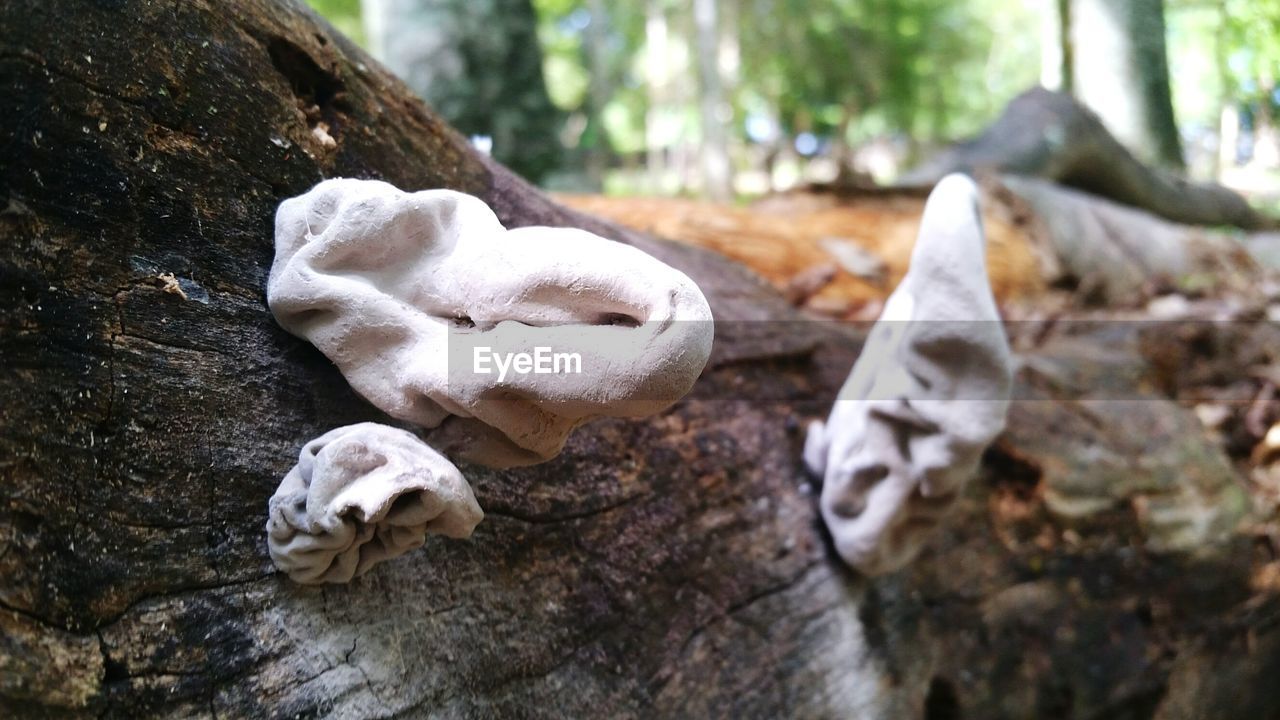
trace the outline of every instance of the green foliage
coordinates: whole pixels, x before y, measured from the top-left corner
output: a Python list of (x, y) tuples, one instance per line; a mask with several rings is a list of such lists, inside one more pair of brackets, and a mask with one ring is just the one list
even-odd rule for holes
[(334, 27), (357, 43), (363, 45), (365, 41), (362, 20), (360, 0), (307, 0), (307, 4), (328, 20)]
[[(920, 145), (973, 134), (990, 122), (1013, 96), (1039, 81), (1043, 13), (1052, 11), (1054, 3), (1041, 0), (719, 0), (723, 38), (736, 47), (741, 61), (727, 84), (731, 106), (730, 134), (738, 143), (747, 142), (746, 122), (751, 118), (782, 130), (785, 139), (802, 132), (855, 144), (877, 137), (896, 136)], [(691, 3), (678, 0), (636, 0), (624, 3), (589, 0), (531, 0), (538, 17), (537, 36), (543, 52), (542, 70), (552, 102), (573, 117), (566, 135), (580, 149), (606, 144), (616, 153), (641, 154), (651, 141), (660, 146), (698, 141), (696, 59)], [(1177, 116), (1187, 128), (1215, 128), (1224, 104), (1236, 104), (1248, 118), (1275, 102), (1274, 91), (1280, 70), (1280, 3), (1251, 0), (1166, 0), (1170, 65)], [(359, 0), (307, 0), (342, 32), (363, 43)], [(646, 17), (659, 7), (667, 25), (667, 42), (659, 63), (647, 46)], [(655, 66), (669, 68), (665, 99), (652, 107), (650, 89)], [(592, 26), (602, 29), (601, 58), (590, 57)], [(593, 86), (605, 95), (597, 108), (592, 101)], [(602, 17), (592, 17), (591, 7), (602, 7)]]
[[(807, 0), (749, 0), (751, 21), (741, 27), (744, 56), (754, 59), (743, 69), (752, 91), (775, 103), (784, 124), (790, 128), (832, 132), (847, 113), (851, 120), (851, 141), (890, 130), (903, 132), (917, 139), (936, 139), (974, 131), (990, 119), (1009, 98), (1037, 81), (1038, 49), (1034, 32), (1036, 21), (1024, 3), (1001, 0), (827, 0), (815, 3)], [(1003, 31), (1017, 23), (1022, 33)]]
[[(722, 17), (737, 20), (724, 30), (737, 38), (742, 59), (740, 76), (731, 89), (735, 122), (732, 132), (744, 137), (743, 120), (750, 114), (769, 117), (789, 134), (806, 131), (829, 137), (846, 128), (850, 142), (894, 131), (919, 139), (938, 139), (975, 131), (992, 118), (1009, 99), (1038, 80), (1038, 17), (1024, 0), (720, 0)], [(604, 124), (615, 151), (642, 150), (648, 101), (644, 2), (608, 4), (605, 79), (611, 98), (605, 110)], [(583, 0), (536, 0), (549, 91), (559, 108), (586, 112), (591, 71), (587, 50), (588, 3)], [(682, 95), (690, 105), (696, 99), (690, 3), (663, 2), (669, 29), (666, 63), (676, 65), (675, 83), (683, 84)], [(667, 108), (658, 117), (657, 137), (696, 127)]]
[(1224, 0), (1225, 38), (1228, 67), (1228, 92), (1259, 92), (1258, 81), (1264, 77), (1274, 83), (1280, 80), (1280, 18), (1280, 3), (1251, 0)]
[[(543, 70), (551, 100), (562, 110), (583, 113), (588, 123), (579, 143), (584, 147), (593, 147), (602, 142), (617, 152), (629, 153), (643, 151), (645, 139), (644, 121), (646, 105), (643, 89), (643, 68), (635, 64), (643, 45), (644, 23), (642, 3), (599, 3), (606, 10), (603, 17), (593, 18), (585, 0), (532, 0), (540, 20), (538, 34), (544, 53)], [(589, 54), (589, 29), (592, 23), (600, 23), (604, 37), (604, 55), (595, 65)], [(590, 107), (590, 88), (593, 72), (600, 75), (595, 79), (608, 89), (606, 101), (597, 114)]]
[(1211, 127), (1216, 126), (1223, 104), (1239, 104), (1247, 110), (1267, 101), (1275, 105), (1275, 98), (1268, 98), (1266, 85), (1280, 82), (1280, 3), (1251, 0), (1171, 0), (1167, 9), (1169, 29), (1169, 53), (1176, 107), (1180, 121)]
[[(849, 114), (853, 139), (893, 128), (917, 138), (946, 137), (957, 127), (968, 129), (988, 118), (993, 106), (1011, 97), (1009, 86), (994, 97), (986, 82), (984, 62), (995, 53), (995, 34), (977, 11), (993, 3), (956, 3), (950, 0), (827, 0), (817, 4), (806, 0), (752, 0), (751, 27), (741, 28), (745, 54), (756, 60), (745, 68), (750, 89), (776, 105), (784, 127), (830, 133)], [(1009, 67), (1012, 76), (1020, 76), (1019, 91), (1037, 79), (1018, 69), (1037, 66), (1014, 56)]]

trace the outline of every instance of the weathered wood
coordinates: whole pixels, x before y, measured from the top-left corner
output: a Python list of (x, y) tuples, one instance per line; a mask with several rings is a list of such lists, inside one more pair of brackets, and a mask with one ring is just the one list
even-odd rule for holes
[[(801, 192), (776, 194), (745, 207), (679, 198), (615, 197), (596, 195), (560, 195), (556, 199), (568, 206), (640, 230), (712, 250), (746, 265), (783, 290), (796, 281), (804, 284), (807, 274), (822, 273), (822, 280), (809, 295), (809, 309), (836, 317), (860, 312), (870, 303), (884, 300), (906, 273), (926, 199), (923, 194), (882, 189), (865, 193)], [(1023, 229), (1008, 221), (1002, 207), (988, 201), (984, 203), (984, 224), (988, 242), (987, 265), (997, 300), (1008, 301), (1035, 296), (1045, 290), (1037, 256)], [(847, 256), (867, 260), (861, 268)]]
[[(11, 0), (0, 9), (0, 461), (0, 715), (8, 717), (568, 717), (798, 717), (1099, 716), (1160, 705), (1162, 717), (1235, 716), (1240, 707), (1275, 713), (1276, 602), (1250, 586), (1250, 557), (1237, 536), (1205, 540), (1197, 555), (1145, 545), (1161, 533), (1125, 508), (1137, 497), (1184, 503), (1179, 473), (1191, 474), (1205, 499), (1229, 494), (1234, 478), (1219, 452), (1184, 427), (1190, 415), (1167, 400), (1147, 396), (1139, 422), (1176, 418), (1163, 442), (1180, 450), (1110, 471), (1134, 476), (1118, 498), (1078, 460), (1100, 445), (1122, 454), (1144, 446), (1122, 442), (1135, 417), (1082, 414), (1057, 385), (1014, 407), (1013, 429), (923, 561), (906, 572), (870, 583), (843, 570), (828, 552), (798, 458), (803, 420), (824, 415), (856, 352), (857, 339), (834, 325), (805, 322), (763, 281), (710, 252), (668, 244), (569, 212), (478, 155), (368, 58), (293, 1)], [(713, 363), (690, 396), (667, 414), (644, 422), (602, 421), (581, 428), (556, 462), (513, 472), (464, 467), (488, 516), (470, 542), (437, 541), (344, 587), (302, 588), (273, 572), (264, 543), (266, 501), (303, 442), (343, 423), (386, 419), (357, 397), (319, 352), (275, 326), (264, 300), (275, 205), (334, 175), (384, 178), (404, 188), (452, 187), (482, 196), (507, 224), (576, 224), (636, 245), (685, 270), (704, 288), (719, 322)], [(1056, 512), (1039, 500), (1050, 487), (1076, 502), (1093, 491), (1109, 498), (1068, 543)], [(1077, 439), (1063, 460), (1049, 439), (1072, 431)]]
[(1143, 165), (1108, 132), (1096, 115), (1064, 93), (1053, 92), (1037, 87), (1016, 97), (997, 120), (979, 136), (946, 149), (917, 168), (905, 174), (901, 182), (908, 185), (931, 184), (951, 172), (998, 172), (1032, 176), (1051, 180), (1145, 210), (1178, 223), (1198, 225), (1227, 225), (1256, 230), (1275, 224), (1257, 212), (1239, 195), (1221, 185), (1191, 182), (1168, 172)]
[(1079, 302), (1114, 307), (1141, 303), (1154, 292), (1166, 292), (1171, 288), (1194, 294), (1229, 289), (1243, 295), (1258, 295), (1263, 274), (1242, 240), (1240, 231), (1172, 223), (1148, 212), (1036, 178), (1006, 174), (998, 183), (988, 183), (1009, 203), (1024, 206), (1035, 235), (1043, 239), (1057, 261), (1056, 273), (1048, 279), (1056, 285), (1070, 284)]
[[(0, 7), (3, 215), (2, 456), (3, 693), (6, 709), (185, 715), (336, 714), (580, 714), (611, 707), (626, 715), (654, 705), (674, 711), (695, 699), (781, 708), (813, 683), (814, 664), (841, 666), (834, 636), (824, 654), (802, 646), (794, 634), (839, 621), (814, 612), (844, 594), (842, 574), (826, 563), (808, 498), (798, 492), (798, 438), (786, 428), (792, 399), (820, 412), (807, 367), (769, 359), (801, 357), (823, 333), (778, 322), (795, 316), (767, 285), (710, 253), (654, 241), (571, 214), (473, 151), (378, 66), (295, 3), (19, 2)], [(649, 423), (599, 423), (578, 434), (568, 454), (554, 463), (516, 473), (465, 468), (488, 517), (470, 543), (438, 542), (351, 587), (303, 590), (273, 572), (263, 545), (266, 500), (304, 441), (338, 425), (379, 417), (314, 349), (278, 329), (263, 302), (277, 202), (334, 175), (382, 177), (403, 188), (451, 187), (481, 196), (508, 225), (579, 224), (642, 247), (692, 274), (712, 300), (723, 328), (709, 379), (676, 412)], [(768, 603), (794, 594), (797, 612), (758, 698), (742, 691), (761, 656), (706, 648), (737, 632), (727, 613), (769, 620)], [(729, 644), (760, 642), (749, 633)]]

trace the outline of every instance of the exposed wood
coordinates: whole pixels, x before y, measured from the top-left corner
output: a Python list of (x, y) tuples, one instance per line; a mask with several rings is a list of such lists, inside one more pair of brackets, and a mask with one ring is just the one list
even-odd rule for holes
[[(1136, 307), (1158, 294), (1175, 291), (1198, 295), (1232, 292), (1258, 302), (1267, 266), (1277, 266), (1274, 233), (1257, 233), (1241, 238), (1239, 231), (1178, 224), (1104, 198), (1035, 178), (1007, 175), (984, 182), (984, 223), (988, 238), (987, 266), (1000, 304), (1034, 308), (1061, 289), (1066, 295), (1049, 301), (1077, 306)], [(745, 207), (677, 199), (559, 195), (563, 203), (631, 227), (713, 250), (744, 263), (778, 287), (792, 302), (822, 315), (859, 320), (875, 318), (883, 300), (906, 272), (925, 195), (917, 190), (831, 185), (774, 195)]]
[[(924, 194), (907, 191), (851, 194), (796, 193), (774, 196), (747, 207), (743, 207), (669, 198), (613, 198), (602, 196), (564, 195), (556, 198), (573, 208), (598, 215), (627, 226), (713, 250), (747, 265), (784, 291), (796, 280), (834, 263), (839, 270), (813, 292), (803, 294), (810, 304), (827, 315), (846, 316), (884, 299), (906, 272), (924, 204)], [(983, 218), (989, 241), (988, 264), (998, 300), (1006, 301), (1029, 298), (1045, 290), (1036, 246), (1002, 208), (989, 203)], [(862, 271), (841, 254), (841, 249), (860, 251), (882, 261), (884, 272)]]
[[(1154, 713), (1163, 718), (1275, 716), (1280, 641), (1272, 555), (1249, 553), (1253, 535), (1229, 529), (1243, 513), (1237, 475), (1183, 407), (1138, 388), (1147, 362), (1133, 344), (1089, 334), (1041, 343), (1037, 370), (1024, 370), (1010, 428), (953, 518), (915, 567), (872, 583), (846, 572), (828, 553), (798, 456), (803, 422), (826, 413), (859, 343), (835, 323), (805, 323), (770, 286), (723, 257), (620, 229), (562, 208), (471, 149), (378, 66), (293, 1), (10, 0), (0, 10), (0, 358), (0, 715), (7, 717), (925, 717), (1095, 717)], [(379, 417), (317, 351), (276, 327), (263, 301), (274, 211), (279, 201), (334, 175), (384, 178), (404, 188), (452, 187), (482, 196), (507, 224), (578, 224), (642, 248), (688, 272), (704, 289), (718, 318), (716, 357), (691, 395), (666, 415), (643, 422), (601, 421), (581, 429), (558, 461), (514, 472), (464, 468), (488, 517), (470, 542), (436, 542), (343, 588), (299, 588), (272, 570), (264, 544), (265, 503), (302, 443), (336, 426)], [(1081, 384), (1142, 401), (1092, 409), (1079, 399)], [(1067, 351), (1111, 349), (1110, 365), (1081, 363)]]
[(1039, 179), (1005, 175), (1001, 184), (1005, 194), (1023, 202), (1035, 219), (1036, 235), (1043, 238), (1058, 262), (1058, 277), (1048, 278), (1055, 283), (1072, 285), (1078, 300), (1085, 304), (1113, 306), (1138, 304), (1151, 294), (1176, 290), (1196, 294), (1225, 290), (1255, 296), (1262, 273), (1245, 243), (1240, 243), (1240, 232), (1173, 223), (1143, 211)]

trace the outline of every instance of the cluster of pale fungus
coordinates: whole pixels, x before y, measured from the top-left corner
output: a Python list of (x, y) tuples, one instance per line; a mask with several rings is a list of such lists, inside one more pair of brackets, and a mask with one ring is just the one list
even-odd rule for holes
[[(334, 178), (281, 205), (276, 216), (275, 257), (268, 285), (268, 303), (278, 323), (328, 356), (355, 390), (382, 411), (418, 433), (370, 422), (338, 428), (306, 444), (269, 503), (268, 546), (275, 565), (299, 583), (348, 582), (377, 564), (422, 545), (429, 534), (466, 538), (484, 516), (468, 484), (449, 457), (501, 469), (547, 461), (559, 454), (572, 430), (594, 417), (646, 417), (667, 409), (690, 390), (710, 357), (714, 332), (710, 306), (691, 278), (637, 249), (576, 229), (540, 227), (505, 229), (483, 200), (445, 189), (406, 193), (384, 182)], [(893, 569), (910, 560), (976, 465), (983, 449), (1003, 427), (1009, 384), (1009, 353), (985, 273), (983, 236), (972, 181), (956, 176), (943, 181), (930, 198), (909, 273), (890, 299), (827, 422), (813, 424), (805, 450), (806, 463), (823, 481), (820, 509), (843, 559), (869, 574)], [(576, 372), (529, 372), (481, 372), (473, 361), (482, 357), (537, 357), (545, 350), (576, 361)]]

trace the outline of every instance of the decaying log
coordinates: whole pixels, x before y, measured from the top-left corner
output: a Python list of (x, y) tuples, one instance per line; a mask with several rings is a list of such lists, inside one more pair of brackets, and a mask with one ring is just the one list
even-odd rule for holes
[(997, 120), (977, 138), (954, 145), (903, 176), (901, 183), (908, 185), (932, 184), (950, 172), (995, 172), (1031, 176), (1051, 180), (1142, 209), (1175, 222), (1196, 225), (1228, 225), (1252, 230), (1274, 225), (1234, 192), (1217, 184), (1195, 183), (1140, 163), (1107, 131), (1096, 115), (1064, 93), (1053, 92), (1037, 87), (1016, 97)]
[[(744, 207), (675, 198), (630, 198), (593, 195), (563, 195), (556, 198), (570, 207), (610, 219), (623, 225), (712, 250), (747, 265), (782, 290), (813, 284), (815, 275), (821, 282), (798, 295), (812, 308), (838, 317), (872, 302), (883, 300), (905, 275), (926, 199), (922, 192), (886, 190), (846, 194), (797, 192), (774, 195)], [(1005, 302), (1032, 297), (1045, 290), (1037, 249), (994, 203), (985, 203), (984, 218), (989, 247), (987, 258), (996, 297)]]
[(1246, 245), (1240, 241), (1240, 232), (1173, 223), (1150, 213), (1036, 178), (1007, 175), (1000, 178), (1001, 192), (1014, 194), (1005, 200), (1024, 203), (1034, 218), (1032, 233), (1044, 239), (1057, 261), (1056, 275), (1044, 279), (1051, 283), (1069, 282), (1076, 290), (1078, 298), (1085, 303), (1112, 306), (1141, 302), (1155, 287), (1199, 293), (1224, 288), (1247, 292), (1255, 287), (1261, 269)]
[[(1236, 476), (1187, 411), (1159, 396), (1097, 410), (1080, 405), (1063, 368), (1100, 368), (1038, 349), (1041, 365), (1021, 376), (1010, 428), (962, 499), (960, 510), (909, 570), (871, 582), (845, 571), (828, 550), (799, 455), (803, 423), (826, 413), (859, 345), (854, 332), (803, 320), (758, 277), (708, 251), (669, 244), (565, 210), (469, 148), (381, 68), (294, 1), (234, 0), (159, 3), (142, 0), (14, 0), (0, 5), (0, 474), (0, 715), (7, 717), (1028, 717), (1262, 717), (1276, 714), (1280, 634), (1268, 555), (1249, 553), (1251, 536), (1232, 531), (1243, 512)], [(637, 246), (688, 273), (704, 289), (719, 322), (713, 362), (688, 398), (651, 421), (602, 420), (580, 429), (556, 461), (512, 472), (463, 467), (487, 516), (469, 542), (438, 540), (343, 587), (301, 588), (273, 570), (264, 538), (267, 500), (304, 442), (338, 426), (385, 418), (354, 394), (319, 352), (275, 325), (264, 299), (275, 206), (329, 176), (380, 177), (406, 189), (449, 187), (481, 196), (507, 225), (574, 224)], [(1085, 383), (1129, 383), (1146, 361), (1106, 337), (1080, 336), (1073, 343), (1110, 349), (1115, 361)]]
[[(1200, 294), (1226, 290), (1255, 295), (1266, 268), (1274, 265), (1274, 233), (1243, 234), (1239, 230), (1178, 224), (1126, 205), (1037, 178), (1005, 175), (985, 177), (983, 205), (988, 244), (987, 264), (996, 296), (1002, 303), (1031, 307), (1058, 288), (1071, 288), (1071, 304), (1113, 307), (1141, 305), (1155, 293), (1177, 291)], [(777, 286), (794, 303), (818, 314), (861, 320), (874, 311), (903, 276), (924, 202), (917, 192), (892, 188), (860, 189), (815, 187), (771, 196), (743, 208), (675, 198), (621, 198), (579, 195), (558, 197), (567, 205), (634, 228), (713, 250), (747, 265)]]

